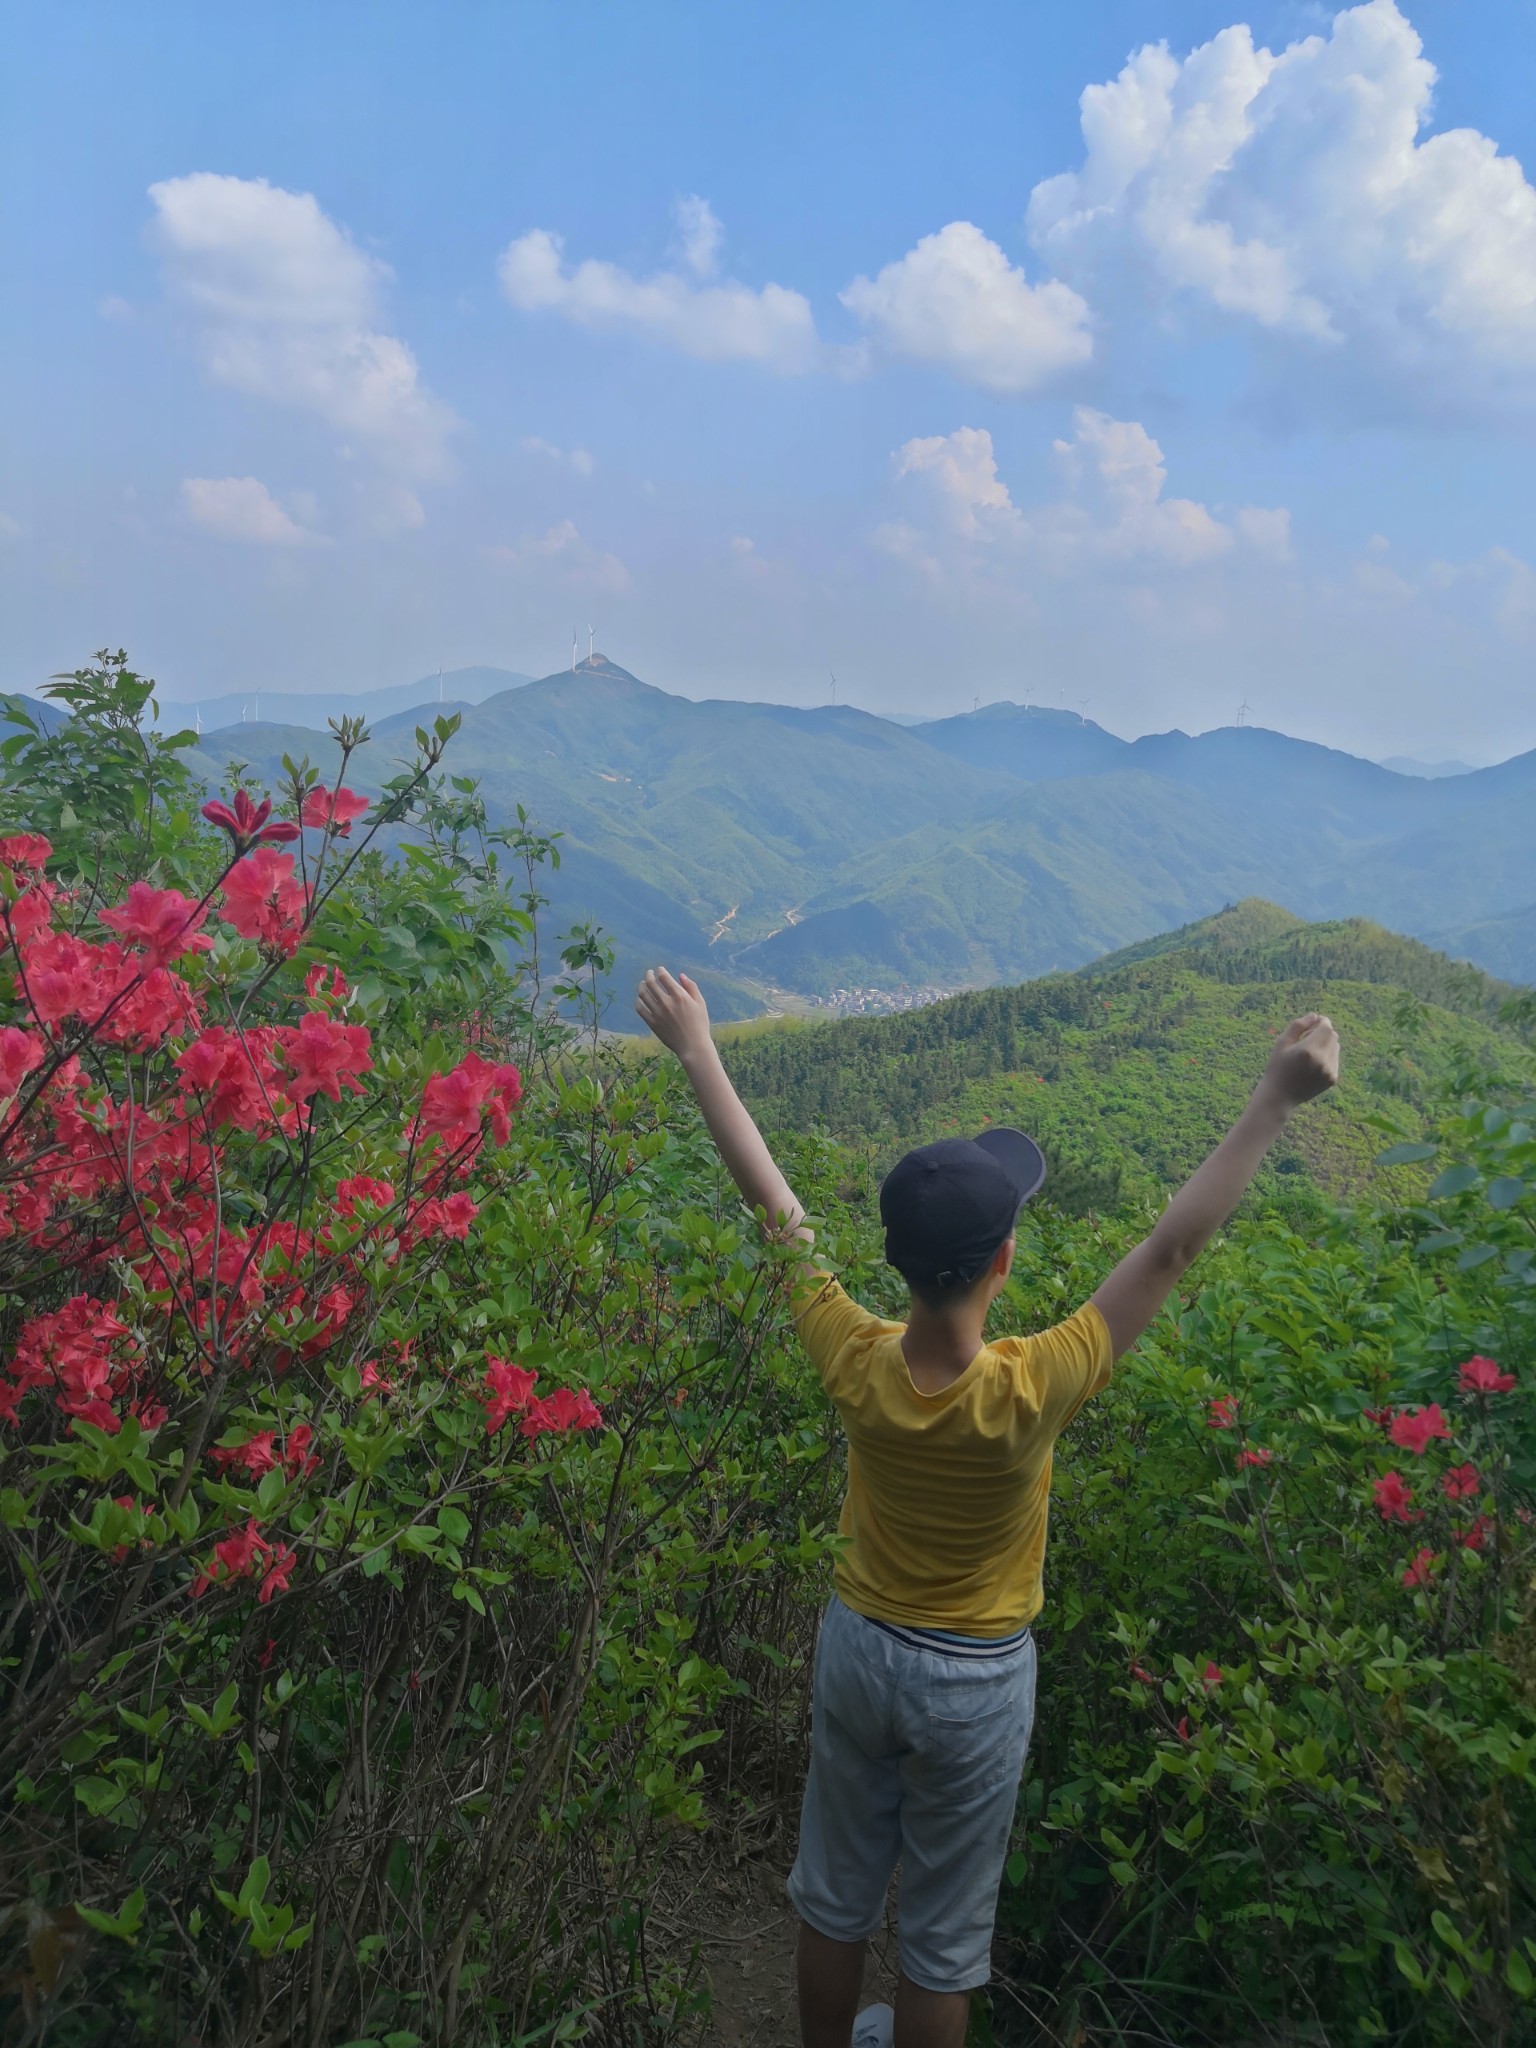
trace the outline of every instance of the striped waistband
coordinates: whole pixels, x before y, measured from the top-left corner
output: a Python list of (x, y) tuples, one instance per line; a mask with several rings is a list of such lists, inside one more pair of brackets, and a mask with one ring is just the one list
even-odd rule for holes
[(917, 1628), (892, 1623), (861, 1615), (863, 1620), (908, 1647), (960, 1659), (991, 1660), (1015, 1653), (1030, 1640), (1031, 1630), (1029, 1625), (1004, 1638), (980, 1639), (943, 1631)]

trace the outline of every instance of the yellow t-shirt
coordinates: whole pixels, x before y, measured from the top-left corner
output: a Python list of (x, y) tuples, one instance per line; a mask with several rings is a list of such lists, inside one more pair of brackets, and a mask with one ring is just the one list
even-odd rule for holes
[(1040, 1334), (988, 1343), (953, 1383), (935, 1394), (920, 1393), (911, 1380), (900, 1342), (905, 1325), (880, 1319), (855, 1303), (833, 1278), (813, 1274), (793, 1305), (798, 1332), (843, 1423), (849, 1444), (848, 1487), (838, 1530), (848, 1541), (835, 1566), (836, 1591), (847, 1606), (872, 1619), (987, 1638), (1012, 1634), (1040, 1612), (1053, 1441), (1087, 1399), (1109, 1382), (1113, 1360), (1109, 1332), (1098, 1310), (1088, 1303), (1066, 1321)]

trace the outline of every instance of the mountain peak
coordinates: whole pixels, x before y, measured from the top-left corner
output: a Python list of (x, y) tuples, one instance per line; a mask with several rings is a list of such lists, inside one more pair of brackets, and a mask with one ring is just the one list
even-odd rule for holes
[(558, 684), (562, 679), (571, 678), (595, 679), (623, 683), (642, 689), (650, 689), (630, 672), (622, 668), (600, 652), (595, 651), (590, 655), (541, 679), (546, 684)]

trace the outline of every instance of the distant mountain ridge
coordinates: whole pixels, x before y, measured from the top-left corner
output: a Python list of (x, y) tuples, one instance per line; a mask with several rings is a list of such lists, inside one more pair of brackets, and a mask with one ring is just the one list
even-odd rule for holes
[[(743, 1016), (842, 989), (977, 988), (1072, 968), (1248, 898), (1267, 898), (1310, 920), (1363, 916), (1477, 960), (1510, 980), (1536, 980), (1536, 751), (1485, 769), (1432, 781), (1253, 725), (1123, 740), (1072, 711), (1002, 704), (908, 728), (847, 705), (796, 706), (671, 696), (600, 655), (532, 682), (493, 670), (445, 672), (443, 694), (464, 706), (449, 765), (479, 776), (493, 819), (511, 818), (520, 802), (544, 829), (561, 833), (561, 869), (548, 880), (554, 918), (595, 917), (618, 940), (620, 977), (661, 958), (707, 977), (718, 1014)], [(308, 752), (324, 772), (333, 744), (310, 697), (301, 723), (267, 717), (294, 701), (261, 697), (262, 723), (203, 731), (194, 765), (214, 784), (236, 758), (275, 781), (283, 754)], [(358, 787), (378, 786), (408, 749), (413, 725), (436, 709), (436, 677), (376, 696), (376, 742), (347, 771)]]
[(488, 666), (469, 666), (425, 677), (414, 683), (350, 692), (341, 690), (301, 692), (257, 689), (199, 700), (161, 698), (159, 723), (162, 731), (200, 727), (208, 735), (244, 724), (276, 724), (324, 730), (329, 719), (352, 715), (377, 719), (437, 702), (440, 681), (444, 701), (472, 704), (532, 680), (519, 672)]

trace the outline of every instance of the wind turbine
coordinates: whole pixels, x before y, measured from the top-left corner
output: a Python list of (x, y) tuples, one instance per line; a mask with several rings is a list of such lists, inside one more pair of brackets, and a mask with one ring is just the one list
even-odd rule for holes
[(829, 671), (831, 683), (831, 701), (835, 706), (836, 702), (837, 681), (835, 673)]
[(437, 673), (437, 700), (440, 705), (443, 700), (443, 670), (441, 662)]
[(195, 706), (195, 730), (199, 736), (201, 733), (201, 725), (200, 706)]
[(1245, 726), (1251, 713), (1251, 708), (1245, 699), (1237, 711), (1236, 725), (1240, 728)]
[(572, 652), (571, 673), (576, 673), (578, 655), (578, 641), (577, 630), (573, 624), (573, 635)]
[(973, 712), (979, 711), (979, 694), (973, 696)]
[(589, 622), (589, 652), (588, 661), (590, 666), (594, 660), (595, 631), (594, 627)]

